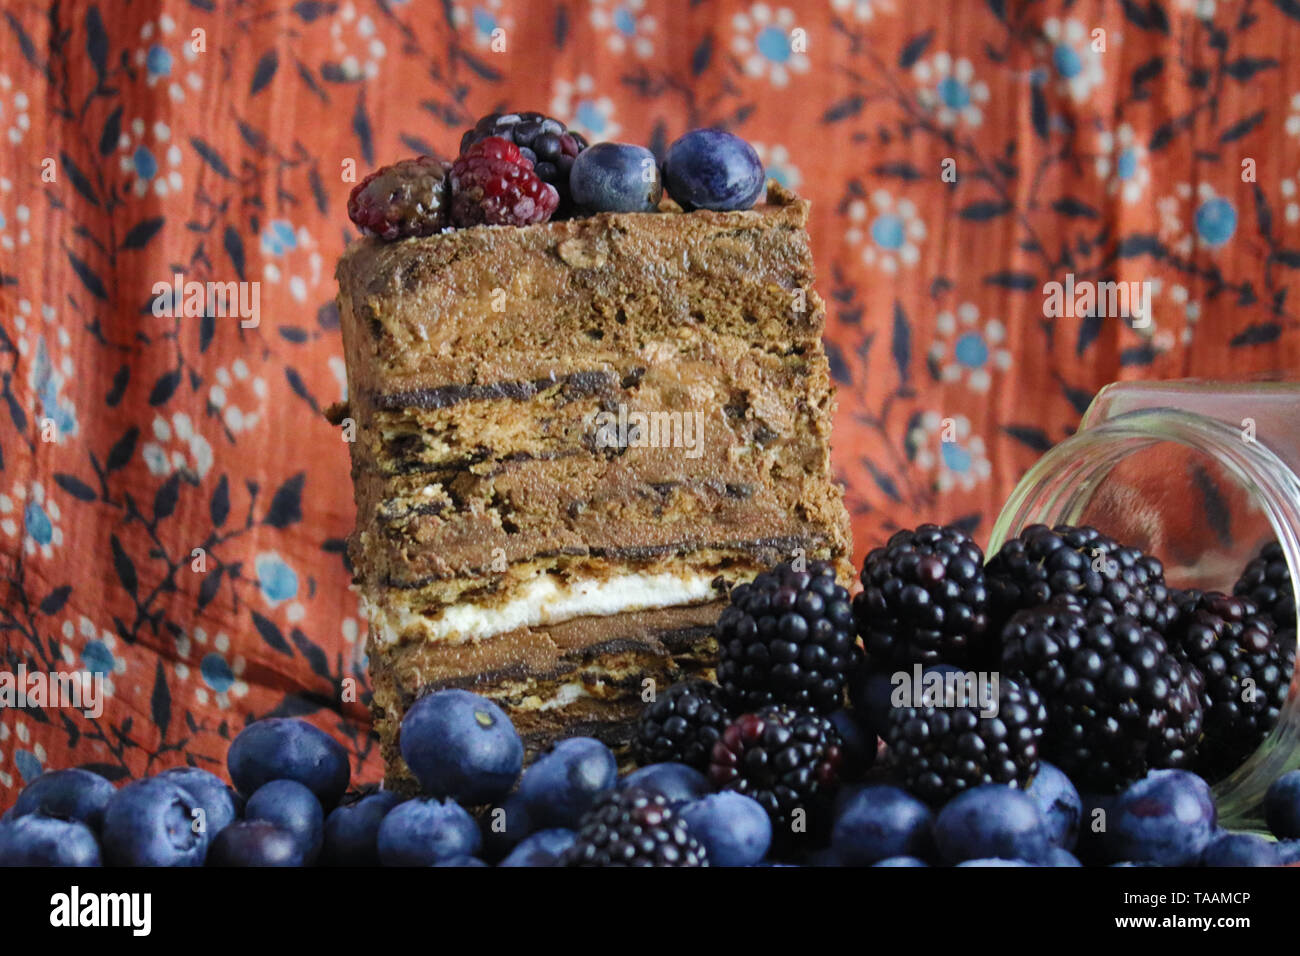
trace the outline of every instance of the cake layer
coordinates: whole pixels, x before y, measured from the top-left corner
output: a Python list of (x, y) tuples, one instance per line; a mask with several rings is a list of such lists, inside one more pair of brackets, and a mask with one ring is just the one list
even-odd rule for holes
[[(826, 495), (819, 504), (811, 493), (801, 502), (765, 489), (746, 495), (704, 484), (666, 488), (634, 486), (633, 497), (624, 499), (608, 494), (555, 498), (556, 513), (534, 519), (528, 508), (510, 507), (508, 518), (492, 507), (469, 515), (407, 514), (399, 523), (379, 523), (353, 537), (350, 552), (358, 582), (455, 597), (466, 588), (447, 584), (454, 579), (466, 580), (470, 589), (489, 587), (499, 592), (511, 587), (510, 574), (530, 574), (533, 566), (556, 568), (578, 561), (607, 563), (610, 567), (675, 559), (696, 568), (793, 558), (797, 549), (807, 556), (834, 557), (848, 548), (843, 530), (825, 518), (840, 502)], [(790, 482), (796, 492), (805, 484), (796, 478)]]
[(579, 373), (595, 348), (612, 357), (635, 356), (666, 345), (737, 340), (765, 349), (817, 342), (824, 322), (822, 301), (812, 289), (813, 271), (806, 231), (808, 203), (773, 185), (766, 204), (749, 211), (648, 214), (608, 214), (521, 228), (478, 227), (394, 243), (368, 239), (350, 245), (339, 263), (340, 305), (351, 396), (401, 396), (400, 404), (455, 401), (456, 396), (526, 390), (529, 382)]
[[(630, 363), (586, 370), (590, 385), (575, 391), (570, 378), (531, 384), (520, 396), (464, 399), (449, 405), (419, 404), (421, 395), (383, 396), (351, 403), (347, 411), (360, 425), (352, 453), (359, 469), (390, 475), (428, 473), (438, 477), (484, 463), (525, 459), (542, 460), (579, 454), (607, 457), (643, 446), (666, 446), (692, 460), (712, 451), (715, 457), (738, 444), (772, 448), (806, 434), (823, 411), (830, 388), (824, 361), (807, 354), (746, 353), (734, 356), (682, 357), (651, 366)], [(397, 408), (388, 404), (397, 401), (409, 402)]]
[(507, 713), (524, 740), (529, 758), (558, 735), (589, 734), (617, 747), (626, 742), (630, 723), (650, 695), (689, 675), (709, 676), (717, 651), (711, 628), (724, 603), (716, 601), (706, 604), (582, 618), (547, 627), (520, 628), (486, 641), (456, 646), (417, 644), (380, 646), (371, 650), (372, 708), (388, 772), (385, 786), (411, 793), (415, 785), (401, 757), (398, 739), (401, 717), (418, 697), (442, 688), (464, 688), (496, 701)]
[[(708, 602), (725, 595), (735, 581), (714, 571), (698, 572), (674, 565), (647, 570), (606, 571), (604, 575), (574, 573), (557, 574), (541, 564), (508, 591), (492, 591), (459, 595), (456, 599), (430, 601), (421, 594), (389, 588), (378, 590), (362, 588), (363, 606), (370, 624), (372, 644), (396, 643), (457, 644), (481, 641), (521, 627), (539, 627), (591, 615), (605, 616), (651, 609)], [(739, 580), (753, 575), (737, 574)]]
[(698, 459), (685, 459), (677, 449), (633, 449), (610, 459), (575, 456), (544, 461), (522, 460), (476, 466), (443, 483), (412, 476), (394, 479), (357, 475), (358, 527), (352, 542), (354, 562), (385, 582), (402, 584), (465, 573), (479, 573), (503, 558), (509, 563), (549, 554), (638, 554), (724, 542), (827, 537), (848, 544), (839, 490), (823, 477), (824, 448), (811, 433), (803, 445), (783, 445), (785, 453), (725, 444)]
[(837, 561), (839, 577), (847, 583), (852, 571), (838, 547), (824, 537), (804, 537), (726, 542), (725, 547), (669, 548), (660, 553), (616, 555), (594, 553), (540, 557), (510, 565), (499, 572), (493, 568), (430, 579), (416, 586), (396, 587), (377, 581), (374, 569), (363, 569), (358, 589), (366, 606), (375, 641), (473, 641), (509, 628), (511, 621), (552, 622), (580, 614), (617, 613), (642, 604), (642, 594), (653, 593), (655, 604), (686, 603), (707, 598), (710, 590), (725, 590), (782, 561), (797, 557)]

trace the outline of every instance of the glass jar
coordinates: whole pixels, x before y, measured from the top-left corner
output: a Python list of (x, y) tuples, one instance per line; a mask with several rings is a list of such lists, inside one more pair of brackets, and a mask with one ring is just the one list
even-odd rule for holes
[[(1091, 525), (1114, 538), (1152, 553), (1164, 562), (1168, 584), (1229, 592), (1245, 565), (1271, 539), (1279, 540), (1295, 584), (1300, 578), (1300, 384), (1179, 381), (1122, 383), (1105, 387), (1092, 401), (1078, 432), (1046, 453), (1022, 479), (996, 521), (989, 547), (990, 555), (1029, 524)], [(1247, 828), (1261, 825), (1260, 803), (1269, 784), (1282, 773), (1300, 765), (1300, 681), (1293, 675), (1289, 694), (1277, 725), (1261, 746), (1237, 770), (1213, 786), (1224, 825)]]

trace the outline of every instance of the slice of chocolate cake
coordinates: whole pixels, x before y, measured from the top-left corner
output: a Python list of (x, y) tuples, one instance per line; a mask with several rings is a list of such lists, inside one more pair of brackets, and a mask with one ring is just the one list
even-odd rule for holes
[(358, 521), (349, 549), (367, 618), (373, 706), (391, 786), (410, 781), (396, 742), (401, 717), (416, 697), (439, 688), (464, 686), (503, 705), (532, 752), (559, 736), (590, 733), (616, 746), (626, 740), (649, 680), (659, 688), (714, 666), (712, 627), (731, 586), (796, 555), (836, 560), (849, 580), (847, 515), (828, 466), (833, 399), (822, 342), (825, 309), (815, 290), (806, 227), (808, 203), (772, 183), (764, 205), (736, 212), (614, 213), (521, 227), (478, 227), (392, 242), (368, 238), (349, 246), (337, 270), (350, 399), (338, 416), (355, 424), (352, 465)]

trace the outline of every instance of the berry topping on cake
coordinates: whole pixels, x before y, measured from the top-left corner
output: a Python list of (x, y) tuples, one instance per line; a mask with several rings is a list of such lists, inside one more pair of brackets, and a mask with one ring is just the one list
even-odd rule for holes
[(477, 225), (527, 225), (547, 221), (558, 207), (559, 196), (554, 186), (544, 182), (535, 174), (533, 162), (521, 153), (517, 145), (500, 137), (490, 136), (470, 146), (451, 166), (451, 220), (456, 226), (467, 227)]
[(633, 788), (610, 793), (584, 818), (573, 844), (563, 855), (563, 865), (570, 867), (696, 867), (709, 865), (705, 854), (697, 840), (690, 834), (686, 822), (671, 809), (665, 797)]
[(518, 146), (522, 155), (534, 164), (534, 171), (540, 180), (555, 187), (560, 198), (557, 214), (552, 218), (562, 218), (571, 211), (569, 192), (570, 173), (576, 158), (587, 146), (586, 140), (579, 133), (569, 130), (558, 120), (537, 112), (493, 113), (479, 119), (474, 128), (463, 135), (460, 146), (460, 154), (465, 155), (472, 146), (491, 136), (504, 139)]
[(730, 606), (722, 612), (716, 626), (719, 648), (718, 681), (734, 711), (751, 710), (774, 703), (810, 706), (823, 714), (841, 707), (844, 685), (861, 658), (854, 632), (851, 605), (847, 591), (836, 582), (832, 565), (817, 561), (798, 571), (789, 561), (732, 590)]
[(718, 129), (698, 129), (683, 135), (670, 146), (665, 155), (664, 166), (665, 187), (671, 196), (683, 209), (742, 210), (751, 208), (762, 193), (765, 178), (763, 166), (751, 144), (733, 134)]
[(420, 156), (383, 167), (368, 176), (355, 186), (348, 201), (348, 216), (363, 231), (385, 240), (434, 234), (447, 225), (447, 164), (431, 156)]
[(574, 162), (570, 179), (570, 188), (574, 203), (585, 212), (655, 212), (663, 193), (658, 165), (652, 152), (641, 146), (619, 143), (597, 143), (580, 154)]
[(979, 659), (987, 625), (987, 600), (982, 551), (966, 533), (957, 528), (928, 524), (895, 533), (884, 547), (874, 549), (866, 556), (860, 578), (864, 589), (854, 600), (853, 610), (870, 663), (876, 668), (942, 662), (962, 664)]
[(631, 744), (632, 754), (640, 766), (664, 762), (682, 763), (700, 770), (707, 769), (713, 746), (729, 722), (721, 689), (716, 685), (696, 679), (674, 685), (644, 707)]

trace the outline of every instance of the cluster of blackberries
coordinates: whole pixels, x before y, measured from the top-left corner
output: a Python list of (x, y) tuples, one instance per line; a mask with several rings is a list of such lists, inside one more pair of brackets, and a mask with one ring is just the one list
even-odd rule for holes
[[(1279, 545), (1271, 544), (1247, 567), (1236, 587), (1237, 598), (1170, 589), (1160, 560), (1087, 527), (1033, 525), (1006, 542), (986, 564), (977, 545), (958, 529), (929, 526), (899, 533), (867, 556), (854, 608), (870, 671), (882, 673), (913, 665), (947, 664), (992, 670), (1041, 696), (1047, 718), (1040, 737), (994, 748), (980, 745), (997, 722), (983, 724), (969, 712), (893, 708), (882, 732), (899, 772), (919, 795), (934, 799), (968, 787), (972, 780), (1011, 780), (1017, 760), (1022, 781), (1036, 751), (1088, 789), (1111, 793), (1154, 769), (1190, 767), (1214, 781), (1229, 773), (1257, 748), (1277, 722), (1294, 667), (1294, 594)], [(959, 737), (974, 757), (958, 761)]]
[(990, 784), (1029, 790), (1044, 766), (1090, 792), (1114, 793), (1158, 770), (1185, 767), (1213, 780), (1228, 774), (1261, 744), (1278, 719), (1294, 667), (1294, 601), (1286, 565), (1276, 547), (1267, 548), (1244, 572), (1235, 597), (1169, 588), (1160, 560), (1088, 527), (1027, 527), (986, 562), (980, 547), (961, 528), (925, 525), (898, 533), (866, 556), (861, 573), (862, 591), (851, 601), (830, 563), (782, 564), (735, 588), (716, 626), (719, 654), (716, 684), (699, 678), (674, 686), (646, 707), (631, 746), (640, 765), (681, 764), (705, 773), (712, 786), (753, 798), (771, 820), (773, 848), (791, 852), (792, 821), (804, 817), (811, 833), (832, 817), (828, 807), (840, 782), (875, 771), (934, 808), (967, 791)]

